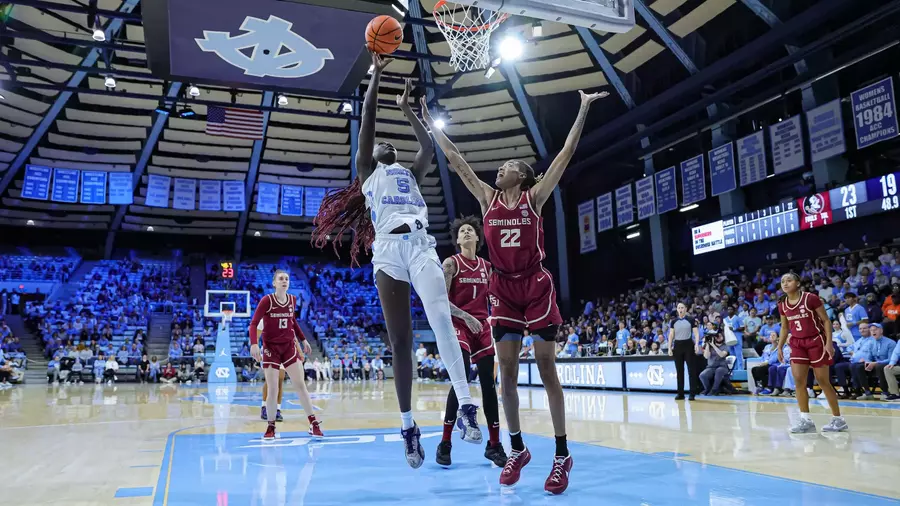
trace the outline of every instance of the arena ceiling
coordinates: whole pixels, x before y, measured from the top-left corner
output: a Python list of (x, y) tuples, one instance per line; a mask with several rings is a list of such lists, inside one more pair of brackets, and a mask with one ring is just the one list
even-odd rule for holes
[[(260, 106), (265, 90), (228, 88), (195, 82), (202, 92), (196, 99), (185, 94), (189, 83), (164, 82), (149, 72), (140, 0), (96, 0), (99, 22), (113, 36), (105, 43), (94, 42), (88, 13), (95, 2), (70, 0), (22, 0), (0, 3), (10, 11), (2, 33), (0, 124), (0, 224), (72, 229), (161, 233), (309, 239), (312, 218), (255, 213), (256, 182), (268, 182), (333, 188), (348, 185), (351, 172), (351, 115), (342, 112), (341, 100), (298, 95), (283, 89), (289, 104), (272, 108), (247, 213), (185, 211), (144, 206), (148, 174), (245, 181), (252, 173), (254, 141), (211, 136), (204, 133), (207, 104)], [(434, 103), (450, 117), (445, 131), (457, 142), (476, 171), (488, 180), (501, 162), (512, 157), (538, 163), (541, 140), (551, 156), (563, 143), (578, 105), (577, 90), (607, 89), (612, 94), (593, 111), (585, 134), (635, 110), (771, 31), (812, 9), (828, 9), (832, 18), (853, 2), (838, 0), (647, 0), (633, 29), (625, 34), (600, 33), (544, 20), (540, 37), (533, 34), (531, 20), (515, 19), (506, 23), (527, 39), (524, 55), (511, 69), (505, 66), (487, 79), (483, 70), (457, 76), (445, 60), (450, 53), (447, 42), (434, 26), (425, 25), (426, 48), (414, 47), (413, 24), (406, 24), (403, 51), (427, 53), (428, 60), (411, 56), (397, 59), (388, 66), (380, 93), (381, 102), (376, 135), (397, 145), (401, 163), (411, 163), (418, 147), (401, 111), (393, 105), (403, 78), (410, 77), (417, 83), (416, 95), (431, 86), (440, 98)], [(24, 164), (141, 174), (132, 206), (65, 204), (21, 199)], [(441, 244), (449, 244), (448, 208), (463, 209), (469, 198), (462, 186), (442, 179), (436, 164), (421, 188), (428, 203), (433, 232)], [(783, 44), (743, 67), (788, 55), (792, 46)], [(156, 112), (167, 97), (179, 101), (167, 116)], [(694, 91), (687, 104), (715, 90), (708, 85)], [(434, 0), (421, 0), (421, 10), (430, 21)], [(435, 84), (425, 83), (421, 66), (427, 60)], [(176, 113), (188, 104), (196, 116), (181, 119)], [(118, 82), (113, 90), (103, 85), (108, 74)], [(528, 110), (536, 116), (535, 128), (528, 128)], [(455, 201), (448, 206), (447, 193), (455, 188)], [(524, 92), (525, 104), (517, 99), (517, 86)], [(598, 150), (590, 141), (581, 150)], [(799, 46), (806, 33), (795, 33)], [(367, 90), (363, 79), (358, 96)]]

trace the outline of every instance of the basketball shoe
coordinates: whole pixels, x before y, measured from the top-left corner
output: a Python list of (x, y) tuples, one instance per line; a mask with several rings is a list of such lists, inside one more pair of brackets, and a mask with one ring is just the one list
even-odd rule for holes
[(500, 476), (500, 482), (501, 486), (512, 486), (519, 482), (521, 470), (530, 462), (531, 458), (530, 451), (526, 448), (522, 451), (512, 450)]
[(260, 419), (266, 421), (267, 419), (267, 410), (266, 406), (262, 406), (261, 409), (260, 415)]
[(263, 438), (264, 441), (274, 441), (276, 437), (275, 427), (275, 423), (269, 423)]
[(484, 451), (484, 457), (494, 463), (498, 467), (504, 467), (508, 461), (508, 458), (504, 450), (503, 446), (499, 443), (495, 445), (491, 445), (489, 441)]
[(451, 465), (451, 455), (452, 445), (450, 441), (441, 441), (438, 446), (436, 451), (435, 460), (438, 465), (446, 467)]
[(457, 414), (457, 426), (460, 431), (460, 435), (463, 440), (470, 443), (481, 443), (483, 439), (481, 430), (477, 421), (477, 407), (473, 404), (468, 404), (460, 407)]
[(283, 420), (282, 412), (279, 408), (276, 412), (276, 422), (282, 422)]
[(545, 482), (545, 491), (551, 494), (556, 495), (562, 494), (567, 488), (569, 483), (569, 474), (573, 465), (573, 460), (571, 455), (565, 457), (555, 456), (553, 466), (550, 474)]
[(425, 455), (424, 449), (420, 444), (421, 433), (417, 424), (413, 424), (415, 425), (409, 429), (401, 430), (401, 434), (404, 440), (405, 453), (408, 464), (414, 469), (422, 466)]
[(321, 421), (316, 420), (314, 416), (309, 417), (310, 424), (308, 432), (311, 437), (316, 438), (323, 438), (324, 435), (321, 429)]

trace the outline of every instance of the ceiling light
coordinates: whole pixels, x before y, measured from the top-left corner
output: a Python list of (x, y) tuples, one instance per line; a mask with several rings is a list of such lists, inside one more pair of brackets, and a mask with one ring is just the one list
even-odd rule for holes
[(441, 130), (444, 128), (446, 124), (444, 120), (439, 118), (434, 121), (434, 127), (439, 130)]
[(542, 25), (540, 21), (536, 21), (532, 26), (532, 36), (538, 38), (536, 37), (541, 37), (543, 36), (543, 32)]
[(261, 236), (261, 232), (259, 231), (255, 231), (254, 233), (254, 237), (259, 237)]
[(640, 225), (636, 223), (636, 224), (631, 225), (627, 227), (626, 226), (626, 230), (631, 230), (639, 227)]
[(370, 75), (374, 73), (374, 68), (375, 70), (374, 64), (371, 64), (368, 70), (368, 74)]
[(92, 35), (92, 39), (98, 42), (105, 42), (106, 40), (106, 35), (104, 31), (98, 27), (94, 29)]
[(155, 229), (151, 226), (147, 226), (146, 231), (149, 232), (153, 232), (154, 230)]
[(489, 67), (484, 74), (486, 79), (491, 79), (495, 72), (495, 67)]
[(518, 59), (523, 54), (523, 46), (521, 40), (513, 36), (509, 36), (502, 41), (499, 49), (501, 57), (505, 60), (509, 61)]
[(116, 81), (113, 76), (107, 76), (105, 79), (104, 84), (106, 88), (112, 89), (116, 88)]
[(279, 106), (287, 106), (288, 104), (288, 99), (285, 95), (279, 94), (277, 98), (277, 102)]
[(35, 222), (34, 221), (29, 219), (28, 221), (27, 219), (26, 225), (30, 226), (34, 226), (35, 224)]
[(626, 238), (628, 240), (636, 238), (640, 236), (640, 231), (637, 231), (633, 233), (627, 235)]
[(198, 87), (194, 85), (190, 85), (188, 92), (191, 97), (197, 97), (200, 95), (200, 91)]
[(700, 206), (699, 205), (695, 203), (696, 204), (691, 204), (686, 206), (679, 209), (679, 212), (687, 212), (698, 208)]
[(405, 17), (406, 13), (402, 7), (396, 3), (392, 3), (391, 5), (392, 7), (400, 16)]
[(0, 100), (5, 100), (5, 96), (1, 93), (0, 94)]
[(196, 114), (192, 109), (191, 107), (187, 106), (186, 106), (177, 114), (181, 118), (187, 118), (195, 116)]
[(351, 113), (353, 108), (352, 109), (352, 105), (348, 102), (344, 102), (342, 103), (341, 112), (344, 113)]

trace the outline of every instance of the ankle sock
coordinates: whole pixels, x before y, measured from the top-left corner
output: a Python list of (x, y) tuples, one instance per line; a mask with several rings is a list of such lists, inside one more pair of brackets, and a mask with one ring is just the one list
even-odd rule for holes
[(447, 442), (451, 441), (452, 432), (455, 426), (455, 421), (451, 422), (444, 421), (443, 427), (442, 442)]
[(556, 436), (555, 441), (556, 445), (555, 456), (563, 457), (567, 457), (569, 454), (567, 446), (567, 439), (566, 434), (562, 436)]
[(521, 432), (514, 433), (510, 433), (511, 448), (516, 451), (525, 451), (525, 446), (522, 437)]
[(405, 430), (412, 428), (415, 424), (413, 418), (411, 410), (406, 412), (401, 412), (402, 429)]
[(499, 437), (500, 427), (498, 422), (493, 424), (489, 424), (488, 431), (489, 429), (489, 441), (491, 444), (491, 446), (496, 446), (499, 442)]

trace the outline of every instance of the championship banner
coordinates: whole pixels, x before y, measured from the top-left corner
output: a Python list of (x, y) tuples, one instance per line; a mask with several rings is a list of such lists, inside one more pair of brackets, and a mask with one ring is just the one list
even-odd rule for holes
[(53, 186), (51, 198), (52, 201), (64, 203), (77, 203), (78, 199), (78, 183), (80, 176), (80, 170), (62, 169), (56, 168), (54, 172)]
[(737, 188), (735, 173), (735, 165), (733, 143), (730, 142), (708, 152), (710, 169), (711, 192), (712, 196), (717, 196), (731, 191)]
[(217, 180), (199, 180), (199, 209), (202, 211), (222, 211), (222, 182)]
[(630, 184), (619, 188), (615, 191), (616, 197), (616, 212), (617, 226), (621, 227), (621, 226), (629, 224), (634, 220), (634, 209), (632, 188)]
[(657, 213), (660, 215), (674, 210), (678, 207), (678, 203), (676, 179), (676, 171), (674, 166), (654, 173), (655, 178), (657, 207)]
[(778, 174), (803, 167), (805, 162), (804, 143), (801, 126), (800, 116), (796, 116), (770, 126), (770, 141), (774, 172)]
[(580, 241), (581, 248), (580, 250), (582, 254), (597, 250), (597, 245), (594, 219), (595, 207), (595, 201), (592, 199), (578, 205), (578, 217)]
[(147, 192), (145, 202), (146, 206), (153, 207), (168, 207), (169, 199), (170, 177), (151, 174), (148, 178)]
[(606, 193), (596, 198), (597, 214), (597, 227), (599, 232), (610, 230), (614, 228), (613, 215), (612, 193)]
[[(242, 212), (246, 210), (245, 193), (245, 185), (244, 181), (233, 181), (222, 181), (223, 195), (223, 203), (224, 211), (229, 212)], [(277, 200), (277, 188), (275, 197)], [(273, 203), (274, 207), (278, 203)]]
[(807, 125), (811, 151), (811, 159), (813, 163), (842, 154), (846, 151), (846, 146), (841, 111), (841, 102), (839, 98), (806, 112)]
[(300, 186), (283, 185), (281, 189), (281, 214), (285, 216), (303, 216), (303, 199), (304, 187)]
[(100, 172), (86, 171), (81, 173), (82, 182), (81, 183), (81, 203), (88, 204), (102, 205), (106, 203), (106, 172)]
[(186, 179), (176, 178), (174, 182), (173, 201), (173, 208), (180, 210), (195, 210), (196, 206), (196, 185), (197, 181), (194, 179)]
[(635, 185), (638, 215), (638, 219), (641, 220), (648, 218), (656, 214), (656, 208), (654, 188), (654, 176), (650, 175), (637, 181)]
[(131, 205), (133, 202), (134, 189), (133, 191), (133, 174), (122, 172), (112, 172), (108, 174), (109, 182), (109, 203), (113, 205)]
[(857, 146), (861, 149), (898, 136), (898, 123), (896, 112), (892, 77), (888, 77), (882, 80), (851, 93), (851, 101), (854, 117), (854, 124)]
[(742, 138), (737, 141), (737, 148), (740, 185), (744, 186), (764, 180), (767, 176), (767, 167), (764, 143), (764, 131), (760, 131)]
[(705, 199), (706, 195), (704, 171), (704, 156), (701, 154), (687, 160), (683, 161), (680, 165), (682, 176), (682, 205), (687, 205), (701, 201)]
[(305, 187), (305, 197), (304, 208), (306, 216), (314, 217), (317, 215), (322, 202), (326, 194), (326, 189), (319, 187)]
[(260, 182), (258, 184), (256, 212), (266, 214), (278, 214), (280, 189), (280, 185), (272, 183)]
[(40, 200), (48, 200), (49, 196), (52, 169), (48, 167), (37, 166), (33, 165), (26, 165), (26, 169), (22, 188), (21, 197), (25, 199)]

